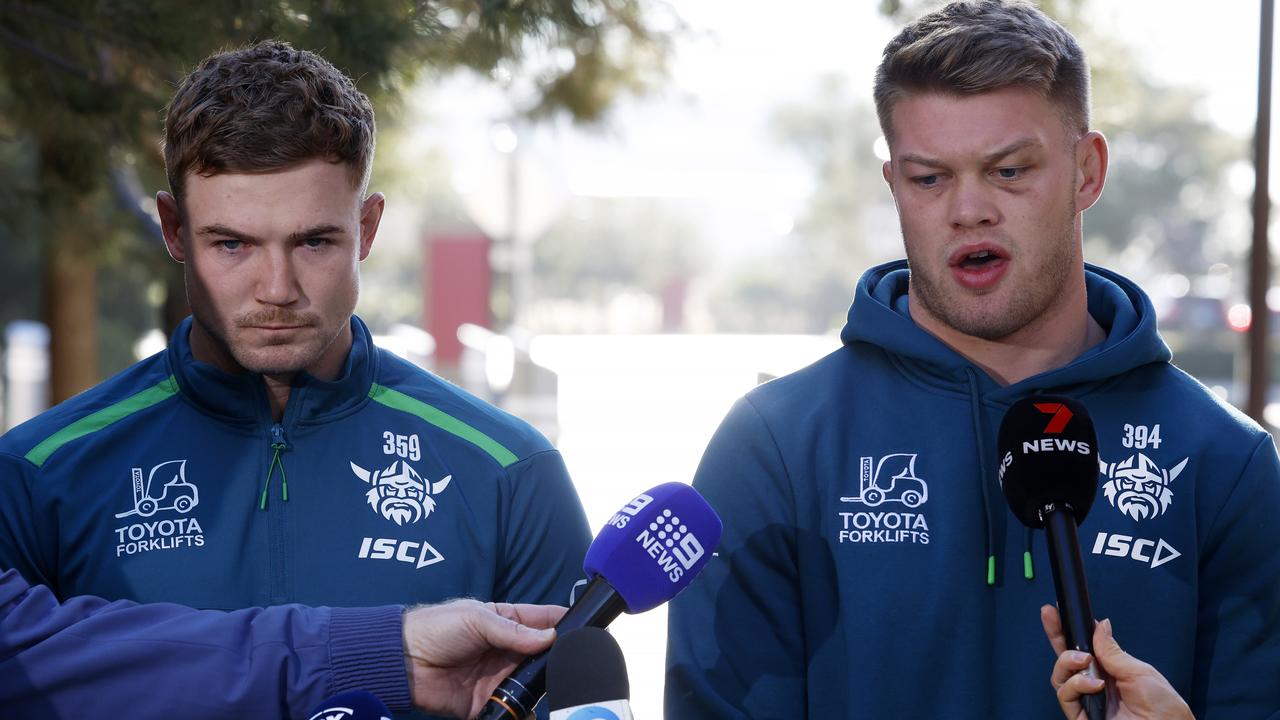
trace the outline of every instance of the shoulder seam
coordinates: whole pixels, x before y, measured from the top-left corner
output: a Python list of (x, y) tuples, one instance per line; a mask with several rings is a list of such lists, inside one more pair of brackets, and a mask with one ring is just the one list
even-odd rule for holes
[(372, 400), (392, 409), (410, 414), (475, 446), (490, 456), (504, 469), (520, 461), (516, 454), (493, 438), (467, 423), (430, 404), (389, 387), (373, 382), (368, 394)]
[(22, 457), (38, 468), (55, 452), (68, 443), (101, 430), (131, 415), (161, 402), (179, 393), (176, 378), (171, 374), (158, 383), (66, 425), (41, 441)]

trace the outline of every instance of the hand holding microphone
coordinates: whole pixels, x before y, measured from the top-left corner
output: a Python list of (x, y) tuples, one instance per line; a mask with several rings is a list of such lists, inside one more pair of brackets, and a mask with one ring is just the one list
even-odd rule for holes
[(405, 614), (404, 638), (410, 669), (411, 693), (414, 704), (427, 712), (458, 717), (469, 717), (481, 707), (489, 695), (489, 690), (515, 668), (522, 657), (544, 651), (549, 647), (555, 634), (551, 629), (566, 611), (564, 607), (456, 600), (444, 604), (411, 608)]
[(1079, 720), (1084, 714), (1081, 701), (1099, 690), (1106, 683), (1108, 698), (1107, 717), (1111, 720), (1195, 720), (1186, 702), (1155, 668), (1125, 652), (1114, 639), (1109, 621), (1098, 622), (1093, 637), (1094, 656), (1107, 677), (1106, 681), (1080, 674), (1091, 658), (1067, 648), (1058, 612), (1053, 606), (1046, 605), (1041, 608), (1041, 618), (1046, 634), (1059, 657), (1054, 666), (1051, 681), (1065, 716), (1069, 720)]
[[(691, 486), (676, 482), (660, 485), (637, 496), (612, 517), (588, 549), (583, 567), (591, 582), (554, 628), (561, 635), (582, 627), (605, 627), (622, 612), (635, 613), (646, 611), (668, 601), (686, 587), (708, 562), (719, 541), (723, 525), (708, 503)], [(547, 652), (529, 657), (498, 686), (474, 720), (527, 720), (546, 690)]]

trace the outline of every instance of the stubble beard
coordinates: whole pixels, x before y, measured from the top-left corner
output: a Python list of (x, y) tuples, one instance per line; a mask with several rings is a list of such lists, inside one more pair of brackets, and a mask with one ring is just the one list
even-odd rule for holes
[[(321, 328), (318, 317), (309, 313), (297, 313), (284, 309), (256, 311), (229, 318), (219, 311), (197, 273), (188, 268), (186, 279), (188, 298), (194, 320), (217, 347), (218, 352), (233, 363), (238, 369), (251, 373), (270, 376), (289, 376), (313, 367), (342, 331), (342, 323), (333, 329)], [(250, 347), (241, 335), (253, 324), (307, 325), (299, 333), (300, 337), (292, 343)]]
[[(946, 274), (950, 272), (950, 266), (941, 267), (942, 278), (921, 270), (923, 264), (913, 263), (909, 253), (910, 285), (915, 295), (927, 311), (945, 325), (965, 335), (986, 340), (998, 340), (1009, 336), (1031, 324), (1044, 315), (1063, 291), (1076, 263), (1074, 222), (1075, 218), (1074, 203), (1068, 203), (1055, 226), (1054, 236), (1046, 246), (1048, 250), (1036, 267), (1019, 275), (1027, 281), (1018, 286), (1015, 279), (1008, 274), (994, 293), (976, 295), (956, 285)], [(1008, 298), (1003, 303), (994, 295), (1002, 291)]]

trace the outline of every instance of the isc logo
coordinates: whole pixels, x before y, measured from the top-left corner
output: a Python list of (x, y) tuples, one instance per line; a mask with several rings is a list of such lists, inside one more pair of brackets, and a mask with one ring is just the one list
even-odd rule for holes
[(1116, 557), (1126, 557), (1154, 568), (1181, 556), (1179, 552), (1162, 539), (1152, 540), (1120, 534), (1110, 534), (1099, 532), (1092, 549), (1092, 554)]
[(443, 561), (444, 557), (428, 542), (364, 537), (358, 555), (359, 559), (394, 560), (414, 565), (418, 569)]

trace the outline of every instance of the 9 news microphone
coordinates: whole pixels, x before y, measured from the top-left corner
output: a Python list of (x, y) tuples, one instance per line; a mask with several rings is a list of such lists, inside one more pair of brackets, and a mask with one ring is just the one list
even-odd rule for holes
[(624, 658), (618, 644), (607, 630), (589, 626), (570, 631), (556, 641), (550, 651), (547, 666), (547, 697), (551, 720), (634, 720), (629, 705), (629, 685)]
[[(998, 433), (999, 479), (1005, 497), (1014, 515), (1026, 526), (1045, 529), (1058, 606), (1067, 646), (1092, 655), (1094, 622), (1077, 533), (1078, 524), (1084, 520), (1095, 498), (1099, 471), (1096, 431), (1085, 407), (1073, 399), (1061, 396), (1039, 395), (1016, 401), (1004, 416)], [(1081, 697), (1088, 720), (1105, 720), (1106, 697), (1105, 690)], [(1098, 676), (1095, 662), (1082, 672), (1092, 677)]]
[[(582, 627), (605, 627), (623, 611), (633, 614), (646, 611), (666, 602), (683, 590), (706, 564), (719, 541), (722, 530), (721, 520), (698, 492), (686, 484), (675, 482), (660, 485), (635, 497), (609, 520), (588, 549), (583, 566), (590, 583), (556, 626), (557, 636)], [(546, 691), (546, 670), (548, 651), (526, 659), (499, 685), (474, 720), (523, 720), (533, 716), (534, 708)]]
[(317, 707), (309, 717), (309, 720), (391, 720), (392, 712), (375, 696), (367, 691), (357, 690), (342, 693), (326, 700)]

